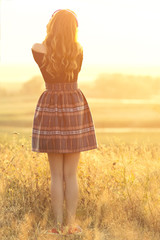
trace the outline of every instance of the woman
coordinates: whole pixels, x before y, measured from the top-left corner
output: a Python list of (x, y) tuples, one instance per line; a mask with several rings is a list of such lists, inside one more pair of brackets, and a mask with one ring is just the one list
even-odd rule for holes
[(45, 82), (46, 89), (41, 95), (38, 101), (35, 111), (33, 123), (32, 138), (32, 151), (39, 152), (44, 152), (48, 154), (51, 176), (51, 198), (55, 219), (55, 227), (49, 232), (57, 234), (63, 231), (63, 202), (65, 197), (67, 216), (66, 223), (68, 230), (68, 234), (77, 233), (82, 233), (81, 227), (76, 224), (75, 219), (78, 197), (77, 168), (80, 156), (80, 152), (97, 148), (97, 144), (94, 126), (90, 110), (85, 96), (77, 86), (78, 73), (80, 72), (83, 58), (83, 50), (77, 39), (78, 20), (75, 13), (67, 8), (55, 11), (47, 25), (47, 34), (42, 44), (36, 43), (32, 46), (32, 52), (34, 59), (38, 65)]

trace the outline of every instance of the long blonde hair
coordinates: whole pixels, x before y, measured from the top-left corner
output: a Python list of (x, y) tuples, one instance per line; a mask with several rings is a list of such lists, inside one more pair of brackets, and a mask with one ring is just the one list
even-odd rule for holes
[(59, 10), (54, 13), (48, 23), (46, 27), (47, 29), (47, 34), (44, 41), (42, 42), (45, 46), (47, 51), (43, 58), (42, 67), (46, 65), (46, 71), (51, 75), (54, 77), (59, 75), (62, 71), (68, 76), (68, 81), (72, 81), (74, 77), (74, 70), (76, 70), (78, 66), (77, 59), (76, 61), (78, 54), (83, 54), (83, 50), (81, 46), (77, 41), (78, 22), (76, 16), (76, 14), (72, 11), (68, 9), (62, 9), (64, 10)]

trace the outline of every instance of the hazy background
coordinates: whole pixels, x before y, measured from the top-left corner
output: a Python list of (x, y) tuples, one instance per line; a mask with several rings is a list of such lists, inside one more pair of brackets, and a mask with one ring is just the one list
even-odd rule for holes
[(86, 96), (91, 108), (99, 141), (106, 142), (106, 137), (110, 135), (116, 135), (121, 133), (121, 138), (127, 133), (126, 140), (130, 136), (136, 133), (138, 139), (143, 131), (142, 138), (146, 138), (146, 134), (150, 133), (151, 139), (156, 133), (156, 142), (159, 138), (160, 116), (160, 35), (159, 31), (160, 13), (159, 15), (160, 3), (158, 0), (114, 0), (110, 1), (106, 0), (92, 1), (88, 0), (50, 1), (39, 1), (1, 0), (0, 3), (0, 75), (0, 109), (1, 113), (0, 120), (1, 133), (10, 133), (16, 131), (30, 134), (35, 106), (40, 95), (45, 89), (44, 82), (37, 65), (34, 61), (31, 50), (32, 45), (37, 42), (42, 42), (46, 35), (46, 26), (53, 12), (58, 9), (63, 8), (69, 8), (73, 10), (77, 13), (79, 24), (79, 41), (82, 45), (84, 50), (84, 59), (78, 80), (79, 86)]
[(1, 20), (1, 54), (0, 58), (1, 70), (0, 76), (2, 80), (9, 82), (13, 81), (18, 82), (26, 81), (34, 75), (39, 74), (39, 70), (35, 66), (31, 52), (32, 45), (36, 42), (42, 42), (46, 34), (46, 26), (53, 12), (60, 8), (70, 8), (77, 12), (79, 24), (79, 40), (83, 46), (84, 50), (84, 59), (82, 71), (80, 77), (80, 81), (94, 80), (100, 72), (115, 73), (124, 73), (138, 75), (143, 75), (160, 76), (160, 70), (159, 66), (160, 60), (160, 45), (159, 47), (160, 37), (159, 28), (160, 16), (159, 12), (160, 6), (159, 0), (136, 0), (132, 1), (124, 0), (101, 0), (97, 1), (83, 0), (62, 0), (58, 1), (50, 0), (45, 1), (31, 0), (26, 1), (14, 0), (0, 0)]

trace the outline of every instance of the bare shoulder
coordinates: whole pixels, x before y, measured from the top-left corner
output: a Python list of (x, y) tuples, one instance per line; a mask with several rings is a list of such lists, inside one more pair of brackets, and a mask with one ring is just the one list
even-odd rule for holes
[(38, 43), (34, 43), (32, 47), (33, 50), (39, 52), (46, 53), (46, 48), (44, 44)]

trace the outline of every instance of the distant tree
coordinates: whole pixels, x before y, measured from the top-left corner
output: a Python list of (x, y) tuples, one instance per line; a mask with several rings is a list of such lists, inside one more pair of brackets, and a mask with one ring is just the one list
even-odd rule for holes
[[(129, 98), (127, 99), (134, 98), (141, 99), (145, 98), (149, 98), (151, 97), (158, 92), (157, 87), (160, 86), (160, 78), (155, 79), (150, 76), (137, 76), (133, 75), (113, 74), (107, 74), (106, 73), (99, 75), (99, 77), (95, 80), (94, 85), (94, 90), (92, 86), (92, 90), (90, 91), (90, 95), (92, 95), (92, 97), (109, 98)], [(89, 90), (88, 92), (88, 96), (89, 96)]]
[(40, 94), (43, 90), (44, 86), (44, 81), (42, 77), (40, 76), (34, 76), (33, 78), (23, 84), (21, 90), (20, 89), (20, 94), (29, 95), (36, 95)]

